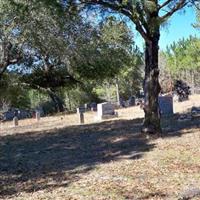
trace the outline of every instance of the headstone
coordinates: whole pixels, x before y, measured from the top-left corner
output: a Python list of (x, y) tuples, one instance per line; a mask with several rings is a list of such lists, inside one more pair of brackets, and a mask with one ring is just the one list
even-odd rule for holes
[(78, 112), (79, 122), (80, 124), (84, 124), (84, 114), (85, 113), (81, 112), (79, 114)]
[(135, 106), (135, 97), (133, 96), (131, 96), (128, 101), (128, 106)]
[(39, 121), (40, 121), (40, 112), (38, 111), (36, 111), (36, 120)]
[(85, 107), (78, 107), (77, 110), (77, 114), (82, 113), (86, 112), (85, 111)]
[(13, 123), (14, 127), (18, 126), (18, 118), (15, 116), (13, 119)]
[(173, 96), (169, 95), (171, 96), (159, 96), (159, 105), (161, 113), (161, 116), (168, 116), (173, 115)]
[(84, 104), (85, 111), (86, 111), (90, 108), (89, 104), (85, 103), (87, 104)]
[(97, 104), (94, 102), (93, 101), (90, 105), (91, 111), (97, 111)]
[(113, 117), (117, 117), (116, 116), (114, 109), (114, 105), (110, 103), (106, 102), (104, 103), (97, 104), (97, 119), (100, 120), (109, 118)]

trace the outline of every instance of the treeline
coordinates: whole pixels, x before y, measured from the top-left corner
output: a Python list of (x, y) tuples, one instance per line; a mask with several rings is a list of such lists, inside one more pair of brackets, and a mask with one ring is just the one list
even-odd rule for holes
[(161, 80), (163, 87), (165, 91), (169, 91), (171, 86), (169, 82), (174, 82), (174, 80), (182, 80), (184, 81), (190, 86), (193, 93), (200, 93), (200, 56), (199, 58), (200, 52), (200, 38), (193, 36), (188, 37), (190, 38), (185, 39), (181, 39), (177, 42), (175, 42), (169, 46), (168, 45), (166, 51), (161, 52), (160, 54), (161, 76)]

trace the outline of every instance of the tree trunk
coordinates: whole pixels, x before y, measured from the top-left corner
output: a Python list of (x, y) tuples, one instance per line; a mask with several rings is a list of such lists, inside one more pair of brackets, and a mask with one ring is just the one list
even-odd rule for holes
[(161, 133), (160, 116), (159, 104), (158, 100), (158, 96), (160, 92), (161, 88), (159, 82), (159, 77), (158, 58), (158, 54), (159, 48), (158, 44), (160, 35), (158, 30), (151, 38), (149, 41), (146, 41), (145, 58), (145, 77), (143, 85), (144, 92), (145, 98), (144, 103), (144, 107), (145, 117), (143, 125), (142, 132), (152, 134)]
[(63, 101), (59, 98), (61, 97), (59, 97), (55, 94), (56, 93), (51, 90), (51, 92), (48, 92), (49, 95), (53, 102), (54, 102), (56, 111), (59, 112), (63, 112), (64, 110), (64, 106)]

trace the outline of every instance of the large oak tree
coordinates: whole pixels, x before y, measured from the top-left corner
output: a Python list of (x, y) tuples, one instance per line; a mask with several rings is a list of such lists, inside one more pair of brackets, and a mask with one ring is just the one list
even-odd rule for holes
[[(0, 36), (6, 35), (9, 42), (20, 44), (25, 55), (17, 70), (22, 76), (21, 81), (25, 85), (48, 93), (55, 105), (57, 111), (64, 111), (63, 102), (56, 93), (60, 87), (70, 87), (78, 84), (85, 88), (85, 84), (90, 80), (103, 80), (108, 77), (113, 77), (125, 66), (129, 64), (135, 56), (133, 50), (133, 39), (132, 34), (128, 27), (125, 23), (120, 23), (116, 18), (106, 18), (103, 22), (92, 25), (81, 17), (76, 10), (70, 11), (71, 6), (67, 11), (64, 8), (60, 10), (56, 8), (56, 4), (51, 8), (50, 3), (44, 4), (39, 4), (44, 1), (35, 1), (31, 2), (24, 0), (20, 1), (22, 4), (12, 4), (13, 0), (2, 0), (2, 5), (0, 0), (0, 11), (1, 15), (0, 22), (2, 29)], [(11, 64), (13, 63), (6, 63), (6, 67)]]
[(157, 133), (161, 132), (160, 120), (158, 100), (158, 96), (161, 90), (159, 82), (159, 78), (158, 55), (159, 49), (160, 29), (161, 25), (165, 23), (174, 13), (196, 2), (189, 0), (80, 0), (79, 3), (98, 9), (105, 8), (111, 11), (117, 12), (126, 16), (135, 24), (135, 28), (140, 34), (143, 38), (145, 42), (145, 76), (144, 80), (143, 87), (145, 94), (145, 104), (144, 106), (145, 118), (143, 126), (143, 132), (150, 133)]

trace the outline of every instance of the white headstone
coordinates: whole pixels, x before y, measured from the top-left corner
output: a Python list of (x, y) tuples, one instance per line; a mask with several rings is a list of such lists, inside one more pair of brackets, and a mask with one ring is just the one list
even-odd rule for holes
[(109, 117), (113, 117), (115, 116), (114, 105), (108, 102), (103, 103), (97, 104), (97, 119), (99, 120), (103, 120), (101, 119)]
[(38, 111), (36, 111), (36, 120), (39, 121), (40, 121), (40, 112)]

